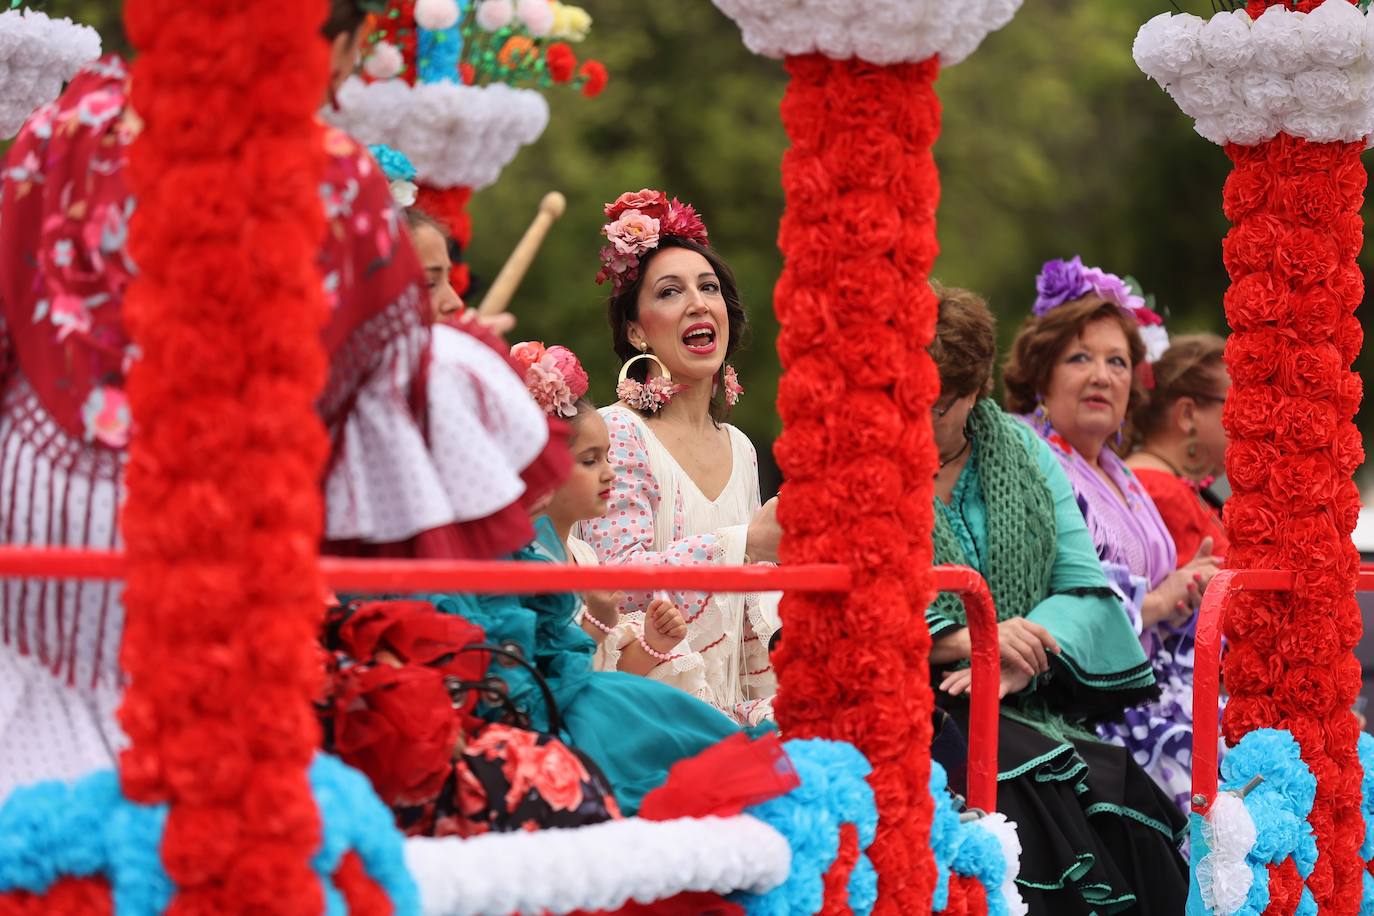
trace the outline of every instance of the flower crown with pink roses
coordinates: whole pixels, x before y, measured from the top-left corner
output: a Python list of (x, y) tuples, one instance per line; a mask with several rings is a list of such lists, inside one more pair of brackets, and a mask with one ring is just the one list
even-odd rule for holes
[(558, 345), (547, 347), (537, 340), (514, 344), (509, 354), (524, 370), (524, 381), (532, 396), (546, 414), (571, 419), (577, 415), (577, 402), (585, 396), (589, 389), (589, 379), (576, 355), (570, 350)]
[(1151, 308), (1152, 300), (1140, 295), (1138, 284), (1131, 278), (1123, 278), (1094, 267), (1085, 267), (1078, 255), (1069, 260), (1055, 259), (1045, 262), (1036, 281), (1037, 297), (1032, 312), (1037, 318), (1060, 306), (1092, 294), (1116, 306), (1136, 321), (1146, 348), (1146, 361), (1153, 364), (1169, 345), (1163, 317)]
[(638, 278), (640, 264), (644, 255), (658, 247), (662, 238), (677, 237), (706, 245), (708, 236), (707, 228), (693, 207), (656, 190), (644, 189), (638, 192), (626, 192), (605, 207), (603, 212), (610, 221), (601, 230), (609, 242), (599, 251), (602, 267), (597, 276), (598, 285), (611, 279), (614, 293), (618, 294)]

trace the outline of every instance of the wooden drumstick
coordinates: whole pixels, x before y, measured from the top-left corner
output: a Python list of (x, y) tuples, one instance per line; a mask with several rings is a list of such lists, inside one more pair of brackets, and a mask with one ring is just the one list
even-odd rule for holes
[(523, 236), (510, 255), (478, 307), (478, 313), (483, 316), (500, 314), (506, 310), (552, 225), (566, 211), (566, 199), (563, 194), (556, 191), (546, 194), (540, 203), (538, 212)]

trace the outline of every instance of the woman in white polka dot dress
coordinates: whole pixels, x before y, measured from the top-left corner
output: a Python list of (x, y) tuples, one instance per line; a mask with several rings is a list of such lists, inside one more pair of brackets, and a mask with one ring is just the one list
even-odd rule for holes
[[(616, 473), (606, 516), (581, 525), (580, 533), (603, 564), (724, 565), (776, 561), (780, 533), (774, 500), (761, 507), (756, 452), (746, 435), (722, 420), (741, 391), (726, 360), (736, 350), (748, 323), (731, 270), (706, 243), (706, 230), (692, 209), (653, 190), (623, 195), (605, 211), (614, 221), (603, 229), (611, 244), (603, 251), (603, 278), (614, 282), (609, 312), (615, 350), (626, 363), (617, 392), (621, 401), (601, 411), (609, 431), (611, 463)], [(768, 647), (779, 628), (776, 596), (687, 593), (669, 595), (687, 620), (689, 651), (672, 658), (673, 681), (748, 725), (771, 718), (776, 683)], [(630, 594), (624, 607), (628, 614), (643, 614), (654, 596)]]

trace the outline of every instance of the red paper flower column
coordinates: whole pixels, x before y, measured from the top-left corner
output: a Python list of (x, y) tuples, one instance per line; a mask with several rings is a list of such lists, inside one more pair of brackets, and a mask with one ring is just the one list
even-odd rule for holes
[[(325, 225), (318, 191), (327, 161), (315, 113), (326, 89), (325, 0), (181, 3), (173, 0), (127, 0), (127, 27), (139, 54), (133, 70), (133, 105), (146, 124), (132, 152), (128, 181), (139, 202), (129, 247), (141, 271), (127, 298), (125, 316), (143, 356), (130, 375), (129, 392), (135, 420), (123, 527), (129, 560), (122, 662), (130, 680), (120, 718), (133, 744), (120, 758), (124, 793), (142, 803), (171, 803), (161, 855), (179, 890), (170, 910), (176, 913), (320, 913), (323, 909), (321, 886), (308, 864), (321, 843), (318, 816), (305, 775), (319, 737), (310, 702), (318, 683), (314, 638), (323, 613), (316, 557), (322, 515), (318, 484), (327, 441), (313, 409), (326, 370), (319, 336), (326, 314), (316, 260)], [(206, 37), (234, 53), (207, 53)]]
[(1312, 819), (1321, 853), (1309, 885), (1323, 913), (1356, 913), (1359, 907), (1364, 829), (1360, 808), (1360, 767), (1356, 753), (1357, 723), (1350, 710), (1361, 685), (1361, 668), (1352, 651), (1361, 633), (1361, 614), (1354, 597), (1359, 558), (1350, 540), (1361, 502), (1351, 476), (1364, 457), (1353, 419), (1361, 398), (1361, 382), (1349, 369), (1361, 346), (1361, 326), (1352, 314), (1361, 301), (1364, 281), (1356, 264), (1364, 227), (1359, 215), (1367, 175), (1360, 160), (1363, 144), (1314, 143), (1284, 135), (1255, 147), (1227, 146), (1234, 169), (1225, 186), (1225, 209), (1235, 225), (1226, 238), (1223, 255), (1232, 283), (1224, 304), (1233, 331), (1226, 355), (1233, 383), (1224, 418), (1232, 441), (1226, 468), (1235, 493), (1226, 508), (1231, 567), (1298, 570), (1298, 587), (1292, 594), (1239, 596), (1228, 613), (1225, 630), (1232, 647), (1223, 669), (1230, 700), (1222, 722), (1229, 744), (1256, 728), (1283, 728), (1292, 731), (1319, 783)]
[[(791, 81), (781, 113), (793, 145), (783, 160), (783, 181), (787, 204), (778, 239), (787, 263), (775, 295), (783, 367), (778, 408), (785, 427), (775, 451), (786, 480), (780, 503), (784, 563), (842, 562), (854, 570), (854, 589), (844, 596), (787, 596), (783, 602), (786, 636), (777, 660), (780, 682), (777, 710), (780, 726), (791, 737), (823, 737), (850, 741), (869, 758), (880, 815), (878, 836), (869, 853), (880, 875), (878, 913), (928, 913), (936, 875), (927, 850), (931, 807), (928, 785), (932, 697), (928, 677), (929, 638), (920, 613), (933, 597), (930, 573), (934, 456), (929, 410), (938, 394), (938, 378), (925, 348), (934, 333), (935, 301), (927, 280), (936, 253), (935, 226), (938, 180), (931, 151), (939, 126), (935, 61), (887, 67), (810, 55), (787, 59)], [(849, 913), (841, 886), (823, 912)], [(875, 132), (876, 116), (889, 126)]]
[[(1361, 35), (1366, 34), (1366, 16), (1343, 0), (1303, 0), (1295, 10), (1276, 0), (1252, 0), (1249, 20), (1224, 12), (1205, 24), (1190, 16), (1158, 16), (1142, 29), (1135, 44), (1135, 60), (1197, 120), (1198, 133), (1224, 146), (1235, 167), (1225, 184), (1224, 209), (1233, 224), (1222, 251), (1232, 284), (1224, 300), (1232, 330), (1226, 356), (1233, 383), (1223, 417), (1231, 439), (1226, 468), (1234, 493), (1226, 508), (1231, 567), (1294, 570), (1298, 587), (1290, 594), (1240, 594), (1228, 610), (1224, 631), (1231, 647), (1223, 670), (1230, 697), (1222, 725), (1229, 744), (1262, 727), (1291, 731), (1319, 784), (1311, 817), (1320, 855), (1307, 884), (1323, 914), (1356, 913), (1360, 908), (1363, 836), (1356, 721), (1350, 710), (1361, 684), (1361, 669), (1352, 652), (1361, 632), (1361, 615), (1354, 598), (1359, 558), (1349, 539), (1361, 504), (1351, 476), (1364, 457), (1353, 419), (1362, 397), (1361, 381), (1349, 368), (1361, 347), (1361, 326), (1354, 316), (1365, 286), (1356, 261), (1364, 237), (1360, 210), (1367, 179), (1359, 156), (1374, 129)], [(1298, 871), (1286, 864), (1273, 870), (1274, 894), (1269, 912), (1291, 912), (1302, 889)]]

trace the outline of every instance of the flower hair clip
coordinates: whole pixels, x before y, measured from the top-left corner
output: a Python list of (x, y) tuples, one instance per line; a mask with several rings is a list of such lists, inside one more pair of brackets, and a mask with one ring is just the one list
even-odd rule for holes
[(400, 207), (407, 208), (415, 205), (418, 195), (418, 187), (414, 181), (418, 174), (416, 167), (405, 154), (388, 146), (379, 144), (368, 147), (369, 151), (377, 161), (389, 183), (393, 200)]
[(524, 370), (524, 383), (532, 396), (546, 414), (571, 419), (577, 415), (577, 402), (586, 395), (589, 389), (589, 379), (574, 352), (562, 346), (545, 347), (542, 342), (528, 341), (511, 346), (510, 355)]
[(1146, 347), (1146, 362), (1155, 362), (1167, 348), (1169, 341), (1163, 318), (1149, 306), (1153, 303), (1139, 293), (1139, 285), (1131, 278), (1123, 278), (1094, 267), (1085, 267), (1078, 255), (1069, 260), (1055, 259), (1045, 262), (1036, 281), (1037, 297), (1032, 311), (1035, 317), (1041, 317), (1055, 308), (1090, 295), (1095, 295), (1116, 306), (1135, 319)]
[(604, 212), (609, 221), (601, 230), (608, 242), (600, 251), (601, 269), (596, 277), (598, 285), (610, 281), (616, 294), (638, 278), (640, 264), (644, 255), (658, 247), (662, 238), (671, 236), (706, 244), (708, 236), (707, 228), (693, 207), (674, 198), (670, 200), (663, 192), (648, 189), (637, 192), (626, 192), (605, 207)]

